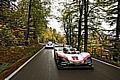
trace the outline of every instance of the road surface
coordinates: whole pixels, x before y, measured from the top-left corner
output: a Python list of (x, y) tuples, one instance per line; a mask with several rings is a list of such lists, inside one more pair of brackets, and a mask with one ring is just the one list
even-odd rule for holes
[(45, 49), (43, 50), (33, 59), (24, 67), (16, 74), (9, 80), (120, 80), (120, 69), (115, 68), (99, 62), (95, 61), (94, 62), (95, 70), (83, 69), (77, 69), (57, 70), (53, 57), (53, 50), (51, 49)]

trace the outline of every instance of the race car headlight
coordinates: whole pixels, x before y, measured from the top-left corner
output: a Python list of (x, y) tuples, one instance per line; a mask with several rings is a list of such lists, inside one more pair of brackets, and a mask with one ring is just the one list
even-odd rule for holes
[(68, 61), (68, 59), (64, 57), (63, 56), (62, 60), (67, 61)]
[(63, 61), (67, 61), (69, 60), (65, 57), (59, 56), (59, 59)]

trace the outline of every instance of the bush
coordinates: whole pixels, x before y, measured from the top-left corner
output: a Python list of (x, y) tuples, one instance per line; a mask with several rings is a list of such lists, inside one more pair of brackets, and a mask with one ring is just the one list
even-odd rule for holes
[(9, 66), (11, 65), (6, 65), (8, 66), (4, 65), (6, 66), (2, 65), (3, 64), (11, 64), (12, 65), (14, 63), (20, 60), (21, 59), (32, 56), (33, 55), (39, 50), (43, 47), (42, 46), (38, 44), (36, 44), (34, 45), (27, 46), (21, 47), (16, 46), (8, 48), (3, 47), (5, 48), (1, 47), (0, 50), (0, 61), (1, 65), (5, 67), (2, 68), (1, 66), (0, 72), (2, 72)]

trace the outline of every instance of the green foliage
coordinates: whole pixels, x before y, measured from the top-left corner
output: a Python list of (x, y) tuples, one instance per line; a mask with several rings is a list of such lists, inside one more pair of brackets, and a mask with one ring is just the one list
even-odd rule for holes
[(7, 68), (9, 67), (7, 66), (11, 66), (10, 65), (9, 63), (2, 63), (4, 64), (0, 64), (0, 73)]
[(102, 0), (102, 1), (97, 2), (99, 1), (95, 2), (99, 5), (99, 8), (101, 11), (102, 12), (106, 15), (103, 16), (105, 21), (111, 25), (109, 26), (113, 26), (116, 22), (117, 20), (117, 16), (116, 16), (118, 11), (117, 8), (117, 2), (118, 4), (117, 0), (104, 0), (106, 1)]
[(59, 33), (57, 33), (56, 29), (52, 29), (51, 27), (49, 28), (50, 27), (46, 28), (45, 32), (43, 33), (41, 38), (40, 39), (44, 42), (52, 41), (53, 42), (64, 43), (65, 41), (64, 36)]
[(62, 10), (62, 18), (61, 19), (63, 23), (64, 30), (66, 34), (67, 45), (68, 44), (70, 44), (74, 42), (73, 39), (75, 36), (72, 35), (75, 35), (74, 30), (77, 26), (78, 21), (79, 17), (78, 13), (79, 11), (79, 5), (75, 3), (69, 3), (71, 4), (67, 4), (63, 5), (66, 7)]
[[(110, 42), (110, 38), (114, 39), (113, 38), (113, 36), (107, 36), (111, 34), (116, 34), (115, 33), (114, 31), (110, 32), (109, 30), (107, 34), (104, 32), (106, 31), (103, 27), (103, 25), (102, 27), (103, 22), (108, 23), (112, 28), (113, 26), (113, 25), (117, 24), (117, 19), (118, 11), (117, 6), (118, 8), (118, 1), (120, 0), (95, 0), (92, 2), (88, 2), (88, 18), (89, 38), (88, 43), (89, 45), (87, 46), (92, 45), (98, 49), (99, 49), (102, 44), (103, 48), (102, 46), (103, 50), (102, 48), (103, 52), (105, 49), (109, 49), (111, 47), (106, 47), (107, 44), (107, 46), (111, 44)], [(79, 14), (79, 10), (81, 7), (77, 4), (79, 3), (74, 2), (69, 5), (66, 1), (67, 6), (66, 4), (65, 7), (63, 11), (62, 19), (61, 19), (63, 23), (64, 29), (66, 33), (66, 37), (68, 40), (69, 42), (70, 28), (73, 28), (73, 31), (76, 27), (72, 25), (78, 25)], [(81, 19), (82, 24), (81, 31), (83, 32), (84, 30), (83, 25), (84, 27), (83, 20), (84, 22), (84, 18), (82, 15), (82, 21)], [(72, 39), (74, 39), (74, 36), (72, 36)], [(71, 21), (70, 23), (70, 19), (72, 19)], [(78, 36), (77, 34), (74, 35)], [(77, 40), (76, 36), (75, 39)], [(116, 53), (115, 51), (114, 55)], [(114, 43), (116, 42), (111, 42)], [(85, 14), (84, 12), (83, 14)], [(110, 34), (108, 34), (109, 32)], [(119, 51), (118, 49), (117, 51)], [(99, 50), (98, 52), (100, 52)], [(76, 23), (78, 24), (75, 24)], [(69, 26), (70, 25), (72, 26)], [(114, 47), (115, 49), (115, 46)], [(117, 47), (116, 48), (117, 50)]]
[[(28, 12), (29, 0), (23, 0), (19, 1), (17, 5), (16, 5), (12, 2), (16, 0), (12, 0), (10, 1), (6, 0), (6, 1), (2, 1), (7, 5), (1, 6), (3, 7), (1, 8), (0, 9), (2, 9), (0, 14), (3, 20), (2, 19), (2, 23), (0, 23), (0, 25), (2, 25), (1, 34), (1, 38), (7, 36), (3, 34), (2, 33), (4, 30), (5, 32), (5, 34), (13, 36), (10, 38), (14, 38), (13, 42), (17, 42), (15, 41), (22, 43), (20, 42), (25, 42), (25, 36), (28, 25)], [(30, 31), (29, 29), (30, 33), (29, 37), (30, 41), (31, 39), (36, 37), (37, 40), (38, 38), (39, 37), (41, 38), (43, 33), (44, 33), (47, 26), (47, 22), (49, 22), (45, 19), (49, 16), (50, 10), (50, 3), (48, 0), (47, 2), (39, 0), (32, 0), (31, 12), (30, 17), (31, 15), (30, 22)], [(4, 29), (4, 28), (8, 28), (11, 33), (9, 34), (6, 33), (6, 31), (9, 31)], [(23, 37), (19, 37), (20, 34)], [(4, 39), (1, 40), (4, 42)], [(5, 3), (7, 2), (7, 4)]]

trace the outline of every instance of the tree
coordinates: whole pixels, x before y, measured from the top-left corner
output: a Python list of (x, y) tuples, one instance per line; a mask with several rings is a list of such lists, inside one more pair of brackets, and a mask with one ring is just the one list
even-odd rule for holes
[(116, 25), (117, 23), (116, 28), (116, 39), (119, 40), (120, 36), (120, 1), (118, 0), (117, 11), (117, 16), (118, 14), (117, 18), (117, 22)]
[(73, 38), (74, 36), (72, 35), (76, 35), (74, 33), (74, 29), (77, 28), (78, 20), (78, 10), (79, 12), (78, 7), (79, 9), (78, 5), (75, 5), (77, 4), (73, 2), (73, 3), (68, 4), (64, 5), (65, 7), (64, 11), (63, 9), (62, 12), (63, 10), (62, 14), (63, 16), (61, 20), (63, 21), (64, 30), (66, 34), (66, 38), (67, 40), (66, 39), (67, 43), (68, 44), (74, 45), (72, 44), (73, 42)]
[[(12, 2), (17, 0), (0, 0), (0, 33), (1, 37), (0, 35), (0, 41), (1, 41), (3, 46), (9, 45), (13, 43), (11, 43), (13, 39), (13, 37), (11, 33), (11, 29), (14, 25), (14, 21), (15, 21), (13, 17), (12, 19), (12, 15), (11, 15), (14, 10), (12, 9), (16, 8), (16, 5)], [(6, 33), (3, 33), (4, 32)]]
[[(31, 18), (29, 19), (28, 18), (28, 7), (29, 1), (27, 0), (23, 0), (19, 1), (17, 5), (14, 4), (13, 0), (4, 0), (4, 1), (2, 0), (2, 3), (1, 2), (0, 4), (3, 4), (1, 5), (3, 6), (0, 5), (0, 20), (3, 19), (1, 24), (0, 25), (2, 24), (3, 27), (0, 28), (2, 28), (7, 27), (11, 32), (13, 39), (14, 39), (13, 42), (15, 41), (20, 42), (25, 42), (26, 34), (26, 29), (28, 29), (28, 23), (29, 25), (29, 31), (27, 32), (30, 32), (28, 36), (29, 40), (28, 38), (29, 42), (31, 40), (35, 41), (38, 40), (38, 37), (41, 38), (43, 33), (43, 31), (44, 33), (47, 26), (47, 22), (49, 22), (45, 19), (49, 16), (50, 10), (50, 3), (49, 1), (45, 2), (47, 1), (36, 0), (32, 0), (31, 13), (29, 17)], [(17, 36), (21, 35), (24, 37), (19, 37)], [(29, 22), (27, 21), (29, 20)], [(33, 40), (34, 39), (36, 40)]]
[[(83, 20), (82, 15), (83, 13), (82, 12), (84, 11), (84, 30), (85, 30), (85, 35), (84, 35), (84, 51), (87, 51), (87, 40), (88, 40), (88, 24), (87, 23), (88, 23), (88, 20), (87, 19), (88, 17), (87, 16), (89, 15), (87, 13), (88, 13), (88, 3), (89, 1), (88, 0), (87, 1), (86, 0), (83, 0), (81, 1), (82, 3), (81, 3), (81, 7), (80, 7), (80, 1), (79, 1), (79, 5), (77, 5), (77, 8), (74, 8), (68, 11), (69, 13), (68, 15), (70, 15), (70, 16), (72, 15), (74, 16), (73, 14), (76, 13), (80, 10), (80, 14), (79, 14), (80, 15), (80, 18), (78, 18), (78, 16), (77, 17), (78, 19), (79, 19), (79, 34), (78, 35), (79, 37), (78, 37), (78, 42), (79, 44), (78, 44), (78, 48), (80, 44), (80, 38), (81, 38), (80, 36), (81, 36), (81, 24), (82, 24), (82, 20)], [(71, 3), (71, 5), (69, 6), (69, 9), (72, 4), (74, 6), (74, 4), (75, 4), (76, 7), (76, 2), (75, 3)], [(68, 28), (71, 30), (71, 27)], [(75, 21), (78, 21), (78, 20), (75, 20)], [(67, 12), (67, 10), (65, 10)], [(72, 14), (70, 15), (70, 13)], [(67, 32), (66, 30), (65, 32)], [(70, 19), (68, 18), (68, 19)], [(70, 36), (71, 37), (71, 36)], [(70, 39), (71, 39), (71, 38)], [(71, 40), (70, 40), (71, 41)], [(78, 49), (79, 49), (79, 48)]]

